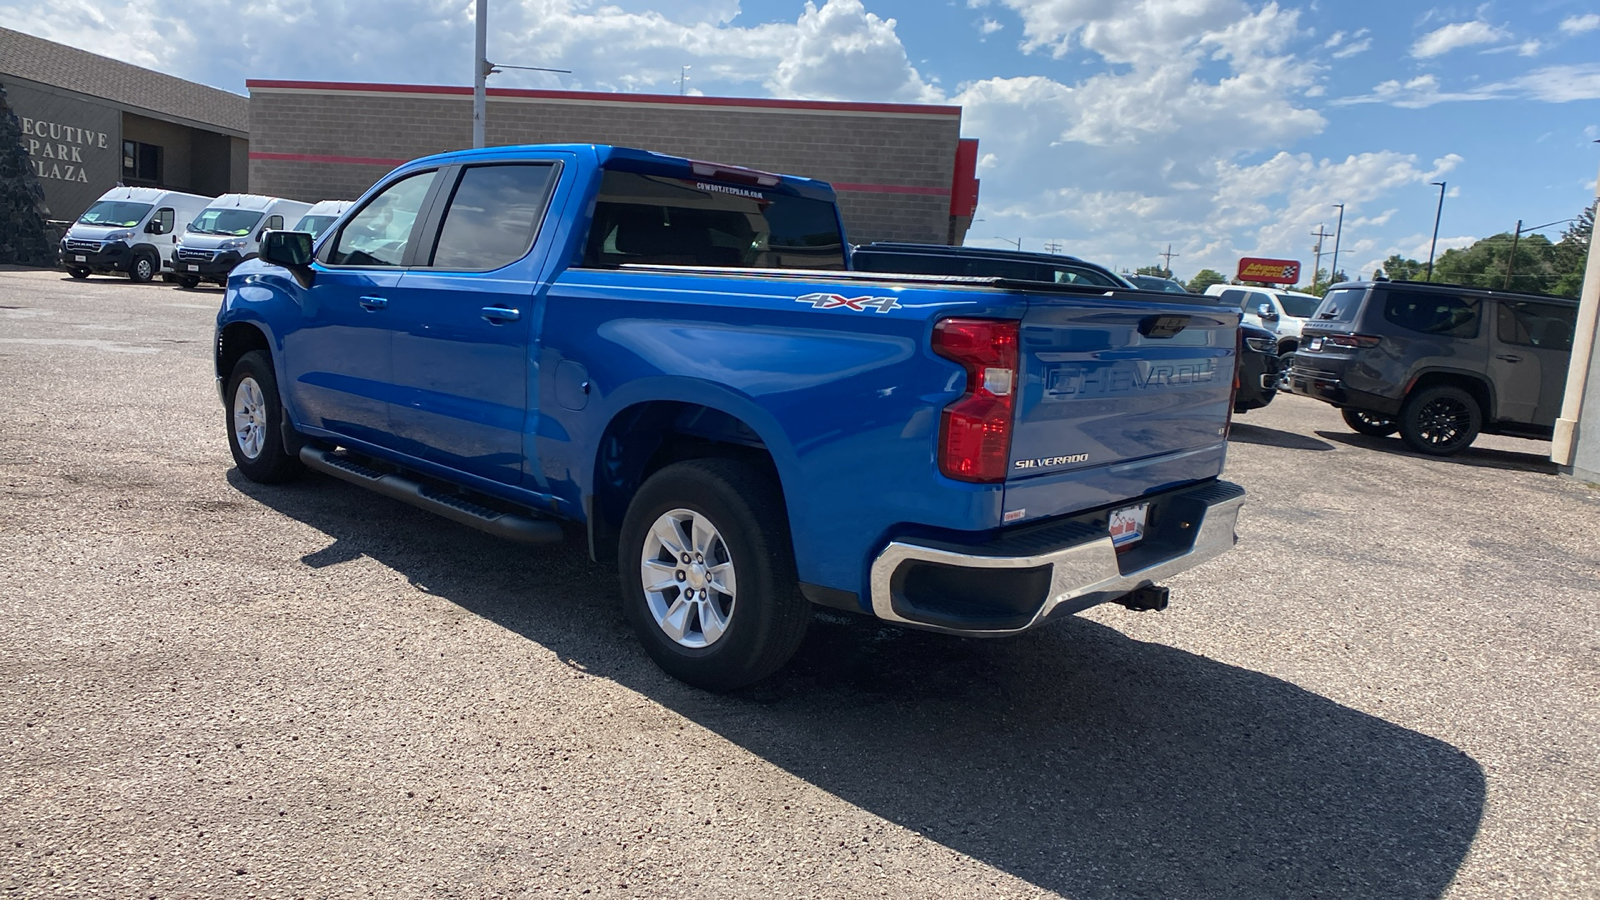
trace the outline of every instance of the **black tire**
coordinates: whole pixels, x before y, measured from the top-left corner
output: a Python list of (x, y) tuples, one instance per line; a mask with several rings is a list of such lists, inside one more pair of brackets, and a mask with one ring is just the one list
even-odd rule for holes
[(1466, 449), (1475, 439), (1481, 427), (1483, 415), (1476, 398), (1462, 388), (1446, 385), (1437, 385), (1416, 392), (1409, 397), (1402, 408), (1398, 425), (1402, 439), (1413, 451), (1434, 456), (1449, 456)]
[(1391, 435), (1398, 431), (1400, 426), (1395, 419), (1364, 411), (1349, 409), (1342, 409), (1341, 414), (1348, 427), (1361, 434), (1381, 437)]
[[(304, 467), (300, 460), (286, 451), (282, 438), (283, 410), (270, 359), (263, 350), (245, 353), (236, 364), (227, 384), (225, 417), (230, 449), (239, 471), (252, 481), (267, 484), (281, 483), (295, 479), (303, 473)], [(248, 385), (254, 385), (255, 395), (250, 394)]]
[(77, 280), (83, 280), (88, 278), (91, 273), (88, 268), (76, 267), (68, 270), (70, 277)]
[(176, 279), (182, 288), (191, 290), (196, 288), (200, 283), (200, 277), (189, 275), (178, 275)]
[(136, 283), (149, 283), (160, 271), (160, 261), (155, 255), (147, 252), (140, 252), (135, 255), (130, 263), (128, 273), (130, 280)]
[(175, 283), (177, 279), (175, 275), (171, 273), (164, 273), (160, 276), (163, 283), (170, 284)]
[[(782, 493), (771, 477), (743, 462), (725, 459), (702, 459), (673, 464), (658, 471), (641, 486), (624, 517), (618, 549), (624, 612), (650, 656), (669, 675), (709, 691), (728, 691), (751, 684), (775, 672), (791, 658), (803, 639), (811, 617), (810, 605), (800, 594)], [(692, 516), (687, 534), (679, 523), (667, 526), (678, 535), (683, 549), (694, 553), (693, 521), (705, 522), (716, 536), (702, 547), (705, 558), (682, 566), (661, 540), (655, 526), (677, 514)], [(670, 635), (652, 610), (652, 602), (666, 609), (666, 620), (698, 583), (700, 599), (681, 607), (681, 638)], [(643, 573), (647, 551), (660, 571), (664, 590), (647, 593)], [(731, 567), (734, 584), (730, 594), (719, 590), (727, 577), (709, 572), (723, 563)]]

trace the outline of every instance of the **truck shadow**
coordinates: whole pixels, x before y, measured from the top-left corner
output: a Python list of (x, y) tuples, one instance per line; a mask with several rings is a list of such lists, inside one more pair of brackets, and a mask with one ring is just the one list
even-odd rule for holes
[(1333, 445), (1316, 439), (1295, 433), (1239, 421), (1235, 419), (1231, 426), (1228, 437), (1228, 441), (1300, 450), (1315, 451), (1328, 451), (1334, 449)]
[(1399, 437), (1380, 437), (1331, 431), (1317, 430), (1316, 435), (1344, 445), (1398, 454), (1420, 459), (1465, 466), (1534, 472), (1553, 475), (1558, 473), (1558, 466), (1545, 454), (1509, 451), (1473, 446), (1453, 456), (1443, 457), (1431, 456), (1411, 451)]
[(1076, 898), (1438, 898), (1453, 879), (1477, 831), (1485, 801), (1485, 775), (1472, 759), (1451, 745), (1346, 707), (1281, 680), (1163, 645), (1141, 642), (1083, 618), (1010, 640), (983, 642), (888, 628), (844, 614), (821, 612), (795, 661), (773, 679), (734, 695), (713, 696), (673, 681), (653, 666), (621, 621), (613, 573), (589, 563), (576, 543), (539, 549), (519, 548), (321, 476), (284, 489), (254, 485), (231, 471), (228, 479), (242, 493), (333, 538), (330, 546), (302, 560), (314, 568), (364, 554), (388, 566), (421, 588), (548, 648), (569, 664), (638, 692), (847, 803), (1040, 887)]

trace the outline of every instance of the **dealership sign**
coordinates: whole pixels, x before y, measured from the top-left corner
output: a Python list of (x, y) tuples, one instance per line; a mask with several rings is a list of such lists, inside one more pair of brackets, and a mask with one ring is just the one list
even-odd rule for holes
[(1300, 269), (1299, 261), (1291, 260), (1247, 257), (1240, 260), (1237, 273), (1237, 280), (1245, 282), (1256, 282), (1286, 284), (1292, 285), (1297, 283)]

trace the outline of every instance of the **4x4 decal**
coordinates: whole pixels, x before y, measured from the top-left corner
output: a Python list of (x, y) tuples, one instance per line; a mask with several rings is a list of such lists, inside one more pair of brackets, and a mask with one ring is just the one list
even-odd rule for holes
[(878, 297), (864, 296), (849, 298), (839, 294), (827, 293), (813, 293), (796, 298), (796, 302), (809, 303), (816, 309), (847, 308), (854, 311), (866, 311), (869, 307), (880, 313), (887, 313), (902, 306), (895, 297)]

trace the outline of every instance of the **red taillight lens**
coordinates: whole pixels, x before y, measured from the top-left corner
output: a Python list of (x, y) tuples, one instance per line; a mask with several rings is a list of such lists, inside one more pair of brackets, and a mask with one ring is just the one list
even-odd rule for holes
[(1334, 347), (1348, 349), (1368, 349), (1376, 346), (1381, 342), (1381, 337), (1356, 334), (1343, 335), (1335, 334), (1323, 335), (1323, 346), (1328, 347)]
[(1017, 387), (1019, 328), (1017, 321), (951, 318), (939, 321), (934, 328), (932, 348), (936, 354), (961, 364), (967, 373), (966, 393), (943, 410), (939, 440), (939, 465), (942, 473), (954, 479), (980, 483), (1003, 481), (1007, 472)]

